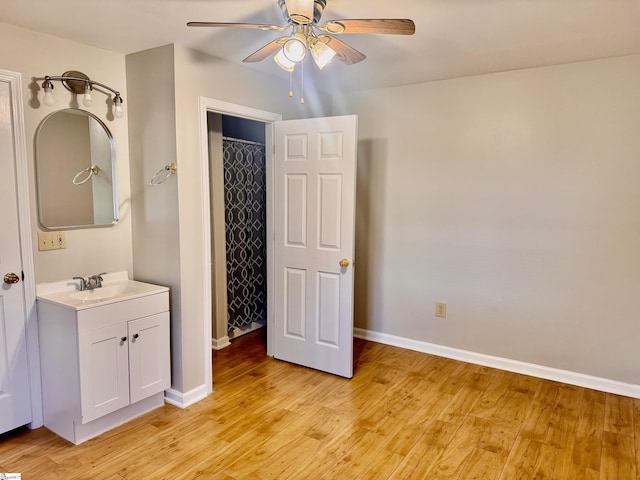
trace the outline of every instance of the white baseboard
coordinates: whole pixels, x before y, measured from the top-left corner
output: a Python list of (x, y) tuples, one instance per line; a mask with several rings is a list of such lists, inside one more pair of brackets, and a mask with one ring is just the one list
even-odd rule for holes
[(452, 359), (503, 370), (532, 376), (596, 390), (640, 399), (640, 385), (626, 383), (609, 379), (554, 368), (505, 358), (492, 356), (430, 343), (354, 327), (354, 337)]
[(170, 404), (183, 409), (207, 397), (211, 390), (207, 385), (202, 385), (185, 393), (172, 389), (165, 390), (165, 401)]
[(220, 350), (231, 345), (230, 341), (229, 340), (229, 336), (225, 336), (218, 339), (212, 338), (212, 349), (215, 350)]

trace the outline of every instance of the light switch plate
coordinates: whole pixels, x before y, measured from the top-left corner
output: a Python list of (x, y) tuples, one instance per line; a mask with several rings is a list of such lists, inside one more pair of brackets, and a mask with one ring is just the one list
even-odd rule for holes
[(66, 237), (65, 232), (57, 231), (59, 232), (38, 232), (38, 250), (41, 251), (64, 249), (66, 248)]

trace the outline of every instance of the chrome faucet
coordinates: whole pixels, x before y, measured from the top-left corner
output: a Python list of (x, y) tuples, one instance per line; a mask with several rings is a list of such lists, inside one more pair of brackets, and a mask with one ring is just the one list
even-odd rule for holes
[(106, 272), (102, 272), (102, 273), (90, 276), (86, 278), (78, 276), (73, 277), (73, 279), (80, 280), (80, 291), (91, 290), (102, 287), (102, 283), (103, 279), (102, 275), (106, 274)]
[(90, 276), (88, 278), (87, 277), (86, 288), (90, 290), (96, 288), (101, 288), (103, 279), (102, 275), (106, 274), (106, 272), (102, 272), (102, 273)]
[(79, 290), (81, 291), (85, 291), (87, 288), (87, 282), (85, 278), (83, 277), (78, 276), (74, 276), (73, 279), (81, 280), (80, 281), (80, 286)]

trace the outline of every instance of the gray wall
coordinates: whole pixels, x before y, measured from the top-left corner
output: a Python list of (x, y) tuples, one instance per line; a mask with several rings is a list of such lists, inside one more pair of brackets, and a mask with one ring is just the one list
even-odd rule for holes
[[(640, 187), (640, 96), (638, 90), (640, 55), (597, 61), (517, 71), (355, 93), (334, 98), (334, 114), (359, 114), (358, 206), (356, 258), (356, 326), (365, 329), (456, 348), (639, 384), (640, 294)], [(448, 318), (435, 318), (434, 306), (437, 301), (448, 302)]]

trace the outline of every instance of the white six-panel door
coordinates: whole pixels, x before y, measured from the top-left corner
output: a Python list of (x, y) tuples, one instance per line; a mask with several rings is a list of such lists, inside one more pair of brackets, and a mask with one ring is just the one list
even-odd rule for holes
[(353, 276), (357, 116), (344, 116), (275, 122), (274, 127), (275, 145), (273, 186), (274, 190), (274, 283), (275, 315), (274, 354), (276, 358), (350, 378), (353, 374)]
[(0, 434), (7, 431), (31, 422), (31, 408), (26, 340), (26, 318), (23, 283), (4, 283), (4, 276), (8, 273), (15, 273), (18, 277), (22, 277), (22, 263), (20, 245), (14, 152), (15, 147), (14, 142), (10, 87), (8, 82), (0, 81), (0, 170), (0, 248)]

